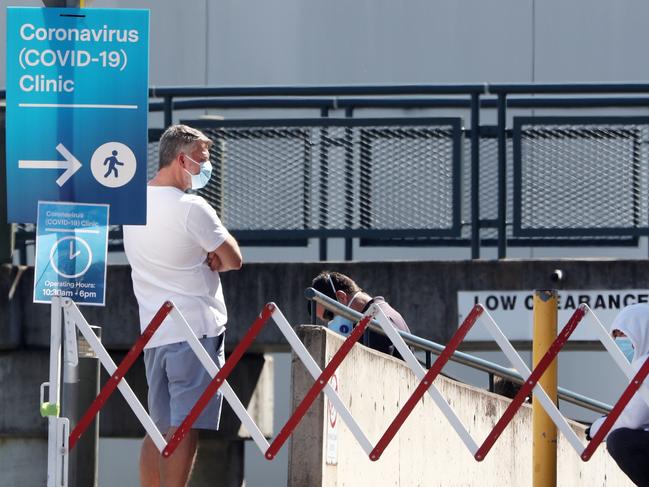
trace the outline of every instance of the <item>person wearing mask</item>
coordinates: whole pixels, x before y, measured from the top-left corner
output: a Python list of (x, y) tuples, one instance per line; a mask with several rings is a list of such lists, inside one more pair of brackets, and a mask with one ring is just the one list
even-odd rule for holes
[[(312, 280), (312, 287), (323, 294), (360, 313), (365, 313), (373, 303), (378, 306), (396, 329), (410, 333), (409, 327), (403, 317), (381, 296), (372, 297), (366, 292), (353, 280), (344, 274), (337, 272), (323, 271)], [(354, 323), (339, 315), (335, 315), (320, 305), (316, 305), (316, 314), (318, 318), (328, 323), (328, 328), (345, 336), (351, 333)], [(401, 358), (401, 357), (388, 337), (369, 329), (367, 346), (381, 352)]]
[[(607, 449), (622, 471), (638, 486), (649, 486), (649, 432), (649, 407), (638, 391), (631, 399), (614, 424), (606, 438)], [(642, 303), (628, 306), (621, 310), (614, 320), (611, 326), (611, 332), (618, 346), (630, 362), (635, 375), (649, 357), (649, 304)], [(600, 428), (606, 417), (605, 416), (595, 421), (586, 433), (588, 439), (594, 436)], [(644, 387), (649, 386), (649, 380), (645, 380)]]
[[(168, 128), (160, 139), (159, 170), (147, 186), (147, 224), (138, 226), (124, 226), (124, 250), (131, 266), (134, 292), (138, 302), (140, 325), (143, 331), (164, 302), (170, 299), (182, 314), (210, 356), (219, 367), (224, 364), (224, 339), (227, 314), (219, 273), (240, 268), (242, 264), (241, 252), (236, 241), (222, 224), (214, 209), (201, 196), (185, 193), (190, 189), (199, 189), (206, 185), (211, 176), (210, 151), (212, 141), (201, 132), (185, 125), (175, 125)], [(193, 407), (211, 380), (209, 375), (185, 340), (183, 332), (173, 320), (167, 319), (148, 342), (144, 352), (148, 392), (149, 413), (161, 433), (169, 440)], [(140, 478), (142, 486), (183, 486), (187, 484), (196, 453), (199, 429), (218, 429), (223, 395), (219, 393), (213, 397), (188, 434), (171, 457), (163, 459), (150, 437), (145, 437), (140, 456)]]

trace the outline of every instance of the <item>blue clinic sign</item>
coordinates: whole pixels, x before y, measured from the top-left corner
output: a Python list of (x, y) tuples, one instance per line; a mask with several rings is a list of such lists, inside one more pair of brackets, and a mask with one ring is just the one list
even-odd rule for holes
[(9, 7), (7, 11), (7, 177), (8, 219), (12, 222), (36, 222), (38, 201), (62, 201), (111, 204), (111, 224), (144, 224), (146, 220), (148, 79), (148, 38), (149, 12), (144, 10), (27, 8)]
[(78, 304), (97, 305), (105, 305), (105, 289), (107, 246), (107, 232), (109, 212), (109, 205), (80, 204), (56, 202), (38, 202), (38, 209), (34, 287), (34, 302), (50, 303), (52, 296), (68, 297)]

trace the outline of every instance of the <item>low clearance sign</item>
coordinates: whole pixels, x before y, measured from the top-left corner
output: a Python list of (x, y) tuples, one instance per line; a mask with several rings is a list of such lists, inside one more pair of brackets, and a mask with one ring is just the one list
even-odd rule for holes
[[(459, 326), (476, 303), (481, 303), (498, 325), (509, 340), (531, 340), (533, 323), (533, 292), (525, 291), (458, 291), (458, 306)], [(558, 290), (558, 331), (565, 325), (580, 303), (586, 303), (607, 329), (619, 311), (626, 306), (638, 303), (649, 303), (649, 289), (641, 290)], [(588, 324), (582, 323), (570, 337), (570, 341), (588, 341), (597, 339)], [(466, 341), (491, 341), (492, 337), (483, 326), (477, 323), (467, 336)]]

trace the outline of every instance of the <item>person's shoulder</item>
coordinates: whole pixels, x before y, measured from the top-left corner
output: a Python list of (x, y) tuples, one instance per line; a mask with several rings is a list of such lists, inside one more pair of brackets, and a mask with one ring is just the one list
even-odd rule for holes
[(180, 199), (181, 203), (185, 204), (191, 207), (196, 207), (205, 210), (213, 210), (207, 201), (202, 196), (195, 194), (188, 193), (184, 193)]
[(410, 332), (409, 326), (399, 311), (394, 308), (389, 302), (387, 302), (383, 296), (376, 296), (373, 298), (373, 302), (378, 305), (382, 305), (383, 309), (386, 313), (390, 319), (396, 326), (398, 328), (406, 332)]
[(154, 199), (179, 199), (183, 197), (184, 192), (172, 186), (147, 185), (147, 196), (149, 200)]
[(182, 199), (182, 204), (187, 210), (186, 214), (189, 219), (193, 221), (197, 221), (205, 223), (208, 222), (213, 222), (220, 225), (221, 222), (214, 208), (201, 196), (193, 194), (185, 194)]

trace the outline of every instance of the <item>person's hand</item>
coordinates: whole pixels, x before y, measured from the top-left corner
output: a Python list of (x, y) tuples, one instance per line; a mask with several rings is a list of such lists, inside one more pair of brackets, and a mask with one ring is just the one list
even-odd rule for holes
[(223, 265), (220, 259), (216, 253), (215, 251), (209, 253), (208, 252), (206, 261), (211, 270), (216, 272), (223, 271)]

